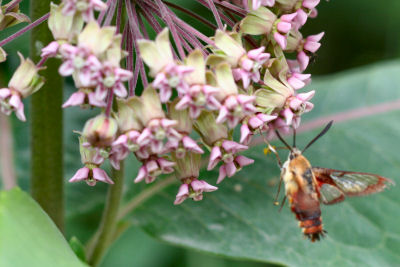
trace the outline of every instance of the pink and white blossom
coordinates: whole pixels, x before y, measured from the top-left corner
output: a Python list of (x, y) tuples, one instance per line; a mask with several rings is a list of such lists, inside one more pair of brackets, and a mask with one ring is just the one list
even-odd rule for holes
[(24, 112), (24, 105), (22, 101), (21, 96), (17, 91), (10, 89), (6, 88), (2, 88), (1, 90), (0, 88), (0, 112), (5, 113), (3, 114), (9, 115), (14, 111), (18, 119), (22, 121), (26, 121), (26, 118)]
[(248, 51), (247, 54), (242, 57), (239, 62), (239, 68), (232, 69), (233, 76), (235, 81), (242, 80), (243, 88), (246, 89), (249, 87), (251, 81), (256, 82), (260, 82), (260, 70), (262, 66), (270, 57), (270, 53), (264, 53), (265, 48), (266, 47), (262, 46), (258, 48)]
[(253, 136), (257, 130), (261, 131), (262, 132), (267, 130), (268, 126), (267, 127), (268, 122), (269, 122), (277, 118), (277, 116), (275, 115), (267, 115), (262, 113), (258, 113), (248, 119), (247, 123), (242, 124), (240, 131), (241, 132), (240, 143), (247, 145), (249, 144)]
[(114, 183), (104, 170), (100, 168), (91, 166), (85, 166), (77, 171), (73, 177), (68, 181), (71, 182), (75, 182), (84, 181), (90, 186), (95, 186), (98, 181), (110, 184), (114, 184)]
[(179, 132), (173, 128), (177, 125), (177, 121), (173, 120), (165, 119), (152, 119), (148, 124), (143, 130), (141, 134), (138, 138), (137, 141), (140, 146), (148, 145), (152, 153), (157, 154), (163, 154), (166, 148), (166, 143), (168, 142), (177, 143), (181, 140), (182, 136)]
[(214, 95), (218, 93), (218, 88), (207, 85), (191, 85), (187, 90), (183, 92), (181, 97), (179, 101), (175, 107), (178, 110), (183, 110), (189, 107), (189, 113), (191, 118), (197, 118), (200, 114), (202, 110), (206, 109), (211, 110), (215, 110), (219, 109), (221, 105)]
[(218, 189), (218, 188), (209, 184), (203, 180), (199, 180), (196, 178), (192, 179), (189, 180), (192, 180), (187, 183), (183, 183), (180, 187), (178, 193), (174, 202), (175, 205), (181, 204), (182, 202), (188, 198), (192, 198), (195, 201), (199, 201), (203, 199), (203, 192), (212, 192)]
[(281, 16), (276, 26), (276, 30), (273, 35), (273, 36), (275, 40), (282, 49), (286, 49), (287, 43), (286, 35), (292, 28), (292, 22), (297, 15), (297, 13), (293, 13), (289, 14), (286, 14)]
[(161, 102), (164, 103), (170, 99), (172, 95), (172, 89), (175, 88), (179, 94), (184, 94), (188, 90), (189, 86), (183, 77), (194, 70), (192, 67), (185, 66), (183, 65), (179, 65), (173, 62), (165, 66), (161, 72), (157, 73), (154, 80), (152, 84), (154, 88), (158, 89)]
[(234, 128), (239, 122), (243, 117), (254, 114), (253, 113), (257, 110), (253, 104), (256, 96), (243, 95), (239, 94), (240, 95), (231, 95), (226, 98), (223, 103), (219, 110), (219, 114), (216, 120), (217, 123), (222, 123), (226, 121), (229, 128)]
[(172, 167), (176, 164), (175, 163), (160, 157), (153, 158), (143, 161), (143, 165), (140, 168), (137, 176), (134, 181), (136, 183), (140, 182), (144, 179), (146, 183), (150, 183), (154, 181), (159, 175), (164, 174), (172, 173), (174, 170)]

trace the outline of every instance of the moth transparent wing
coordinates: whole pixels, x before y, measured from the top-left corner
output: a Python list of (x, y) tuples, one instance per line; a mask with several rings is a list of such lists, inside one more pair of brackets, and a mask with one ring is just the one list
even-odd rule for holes
[(342, 171), (324, 168), (314, 167), (313, 172), (317, 180), (318, 186), (320, 190), (320, 195), (321, 201), (325, 204), (334, 204), (343, 201), (346, 196), (360, 196), (380, 192), (386, 187), (388, 183), (393, 183), (391, 180), (375, 174), (367, 173)]
[(324, 183), (319, 189), (321, 202), (327, 205), (329, 205), (341, 202), (342, 201), (345, 199), (345, 196), (343, 192), (335, 186), (328, 184)]

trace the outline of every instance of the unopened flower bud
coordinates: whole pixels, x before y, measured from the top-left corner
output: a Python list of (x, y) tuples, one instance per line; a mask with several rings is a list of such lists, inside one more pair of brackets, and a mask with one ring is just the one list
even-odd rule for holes
[(198, 118), (194, 123), (197, 131), (199, 132), (202, 137), (203, 140), (207, 145), (212, 146), (215, 142), (219, 140), (228, 138), (228, 130), (226, 126), (222, 124), (218, 124), (216, 121), (215, 115), (211, 112), (205, 111), (203, 111)]
[(87, 121), (84, 127), (83, 131), (83, 135), (93, 147), (107, 147), (111, 145), (115, 138), (118, 129), (118, 125), (116, 120), (110, 117), (108, 117), (104, 114), (101, 114)]
[(130, 100), (129, 104), (135, 111), (136, 115), (145, 127), (151, 120), (156, 119), (160, 119), (165, 118), (165, 115), (161, 105), (161, 103), (158, 95), (154, 88), (148, 86), (143, 92), (141, 97), (134, 97)]
[(275, 14), (267, 8), (261, 7), (247, 14), (247, 16), (240, 22), (240, 29), (242, 33), (254, 35), (268, 34), (272, 31), (273, 25), (277, 18)]
[(122, 133), (126, 133), (126, 132), (134, 130), (138, 131), (142, 130), (143, 127), (139, 121), (139, 120), (136, 115), (135, 111), (132, 107), (130, 103), (133, 99), (131, 98), (126, 100), (124, 99), (117, 99), (118, 110), (118, 114), (117, 119), (119, 131)]

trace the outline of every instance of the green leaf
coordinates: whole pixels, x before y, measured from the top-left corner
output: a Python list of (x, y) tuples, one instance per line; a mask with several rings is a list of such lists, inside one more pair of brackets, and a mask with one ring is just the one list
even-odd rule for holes
[[(273, 205), (273, 199), (279, 179), (279, 170), (273, 156), (263, 156), (263, 144), (251, 149), (246, 155), (256, 160), (254, 165), (246, 167), (233, 177), (221, 183), (218, 191), (206, 194), (204, 200), (200, 202), (185, 201), (182, 205), (174, 206), (173, 201), (178, 189), (178, 184), (170, 186), (137, 208), (133, 214), (133, 222), (154, 237), (177, 245), (225, 256), (293, 266), (392, 266), (398, 264), (400, 247), (400, 188), (396, 186), (375, 195), (347, 199), (342, 203), (331, 206), (322, 206), (324, 228), (328, 231), (327, 237), (314, 244), (303, 238), (297, 222), (286, 203), (280, 213), (279, 208)], [(315, 108), (312, 112), (304, 116), (303, 132), (298, 135), (298, 146), (302, 147), (317, 134), (331, 118), (336, 121), (330, 131), (307, 151), (305, 155), (313, 165), (346, 170), (376, 173), (397, 180), (400, 172), (400, 155), (398, 151), (398, 141), (400, 109), (400, 62), (392, 62), (317, 79), (307, 89), (316, 89)], [(200, 177), (214, 184), (217, 177), (217, 171), (202, 173)], [(284, 160), (287, 156), (287, 152), (282, 151), (281, 156)]]
[(68, 267), (72, 266), (81, 267), (88, 266), (80, 262), (62, 235), (51, 220), (34, 200), (30, 198), (28, 194), (18, 189), (0, 192), (0, 266), (5, 267), (24, 267), (28, 266), (33, 267), (51, 267), (55, 266), (60, 267)]

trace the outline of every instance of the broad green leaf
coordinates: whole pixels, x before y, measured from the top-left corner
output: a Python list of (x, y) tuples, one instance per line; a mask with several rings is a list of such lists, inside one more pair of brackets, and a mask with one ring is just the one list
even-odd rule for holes
[[(225, 256), (293, 266), (394, 266), (400, 261), (400, 239), (400, 190), (397, 185), (375, 195), (349, 199), (337, 205), (322, 207), (324, 227), (328, 232), (327, 237), (320, 242), (312, 243), (303, 238), (294, 216), (286, 204), (280, 213), (279, 208), (273, 205), (273, 197), (276, 192), (279, 175), (279, 170), (273, 156), (263, 156), (263, 145), (251, 149), (246, 155), (256, 160), (255, 164), (245, 168), (236, 175), (220, 184), (218, 191), (206, 194), (204, 200), (200, 202), (185, 201), (182, 205), (176, 207), (172, 204), (178, 188), (176, 184), (159, 193), (136, 209), (132, 216), (134, 223), (156, 238), (178, 245)], [(332, 116), (337, 121), (328, 133), (307, 151), (305, 155), (313, 165), (338, 169), (378, 173), (397, 181), (400, 170), (400, 156), (398, 152), (400, 105), (400, 93), (400, 62), (391, 62), (318, 79), (314, 81), (308, 89), (316, 89), (315, 108), (311, 113), (304, 116), (304, 126), (309, 129), (299, 135), (297, 143), (301, 147), (311, 140)], [(214, 184), (218, 173), (214, 172), (202, 172), (201, 177)], [(369, 114), (368, 111), (373, 111), (379, 106), (380, 113)], [(283, 151), (281, 157), (286, 158), (288, 153)]]
[(55, 266), (60, 267), (68, 267), (72, 266), (81, 267), (87, 266), (80, 261), (75, 255), (62, 235), (51, 220), (34, 200), (30, 198), (28, 194), (18, 189), (0, 192), (0, 266), (5, 267), (24, 267), (28, 266), (33, 267), (51, 267)]

